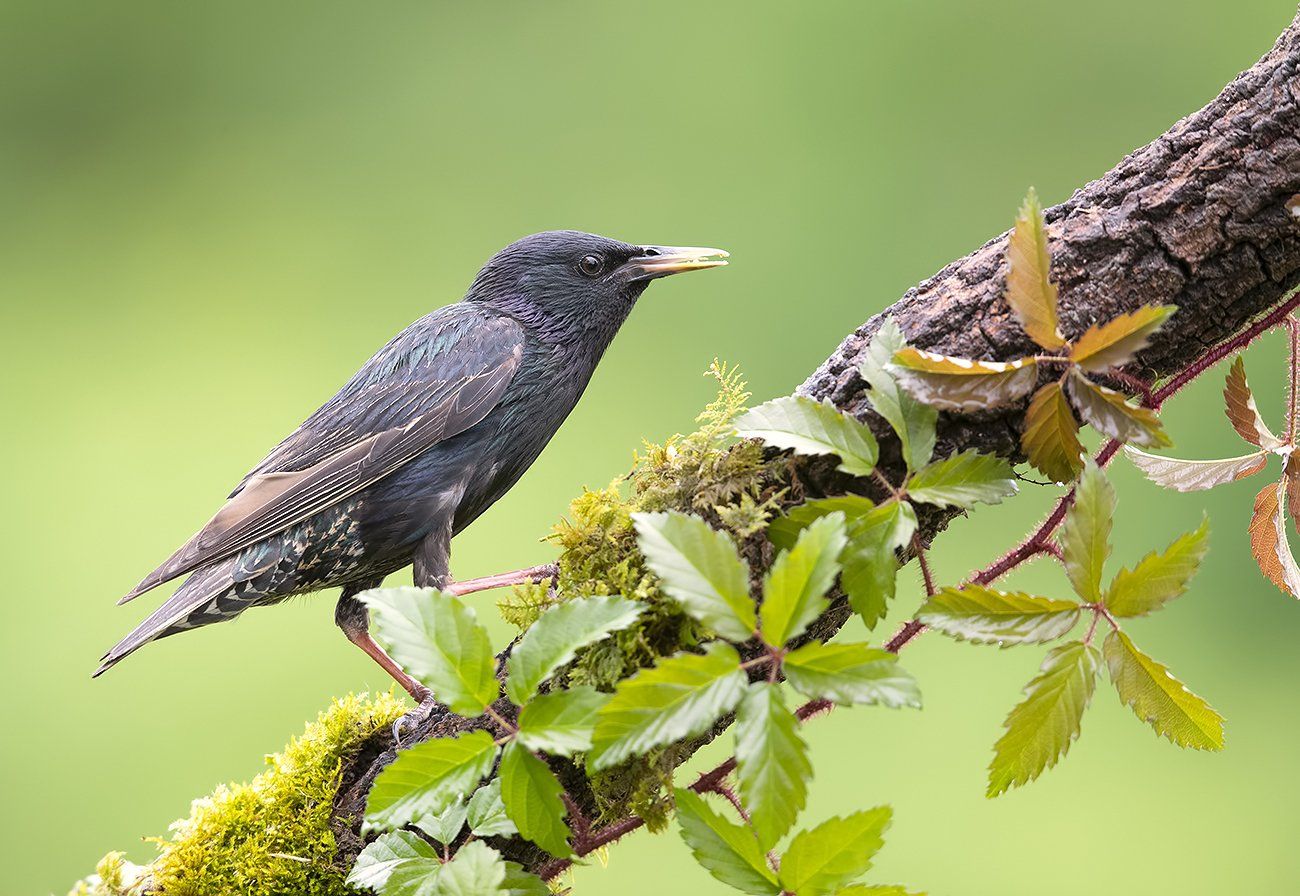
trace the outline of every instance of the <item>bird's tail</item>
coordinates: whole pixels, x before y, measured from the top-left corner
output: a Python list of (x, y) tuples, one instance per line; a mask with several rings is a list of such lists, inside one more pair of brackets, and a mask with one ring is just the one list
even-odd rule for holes
[(261, 594), (245, 592), (249, 583), (236, 583), (233, 577), (235, 557), (197, 569), (170, 598), (101, 658), (101, 664), (91, 677), (98, 677), (118, 662), (151, 641), (200, 626), (232, 619), (244, 610), (257, 603)]

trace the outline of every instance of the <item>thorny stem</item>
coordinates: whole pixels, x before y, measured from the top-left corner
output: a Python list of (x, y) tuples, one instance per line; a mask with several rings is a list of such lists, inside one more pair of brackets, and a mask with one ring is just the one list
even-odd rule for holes
[(1285, 441), (1289, 444), (1294, 444), (1296, 433), (1297, 392), (1297, 377), (1300, 343), (1300, 322), (1293, 317), (1288, 316), (1285, 321), (1288, 332), (1288, 350), (1289, 372), (1287, 395), (1287, 416)]
[(932, 597), (936, 592), (936, 586), (924, 547), (921, 543), (919, 535), (914, 534), (912, 540), (913, 549), (917, 557), (919, 567), (921, 571), (925, 590), (927, 597)]

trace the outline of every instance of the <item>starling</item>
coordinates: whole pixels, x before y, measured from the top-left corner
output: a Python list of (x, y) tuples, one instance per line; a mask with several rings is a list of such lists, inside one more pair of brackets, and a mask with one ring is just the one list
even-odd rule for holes
[(333, 587), (342, 588), (334, 618), (346, 637), (369, 655), (420, 703), (430, 697), (427, 689), (402, 670), (369, 635), (367, 609), (355, 596), (404, 566), (412, 564), (414, 584), (460, 594), (543, 578), (546, 568), (539, 567), (456, 583), (449, 574), (451, 540), (511, 488), (538, 456), (577, 403), (602, 356), (651, 279), (725, 264), (726, 252), (715, 249), (633, 245), (573, 230), (531, 235), (503, 249), (483, 267), (460, 302), (442, 308), (413, 323), (382, 348), (346, 384), (246, 476), (213, 519), (121, 600), (121, 604), (183, 574), (190, 576), (168, 600), (102, 658), (96, 677), (149, 641), (235, 617), (248, 608), (278, 603), (292, 596)]

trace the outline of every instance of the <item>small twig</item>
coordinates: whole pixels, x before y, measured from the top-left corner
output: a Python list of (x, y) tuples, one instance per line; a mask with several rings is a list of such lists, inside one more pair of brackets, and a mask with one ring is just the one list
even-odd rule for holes
[(921, 542), (919, 535), (914, 533), (912, 539), (912, 546), (917, 558), (922, 575), (924, 587), (927, 597), (933, 597), (937, 590), (934, 579), (926, 554), (925, 549)]

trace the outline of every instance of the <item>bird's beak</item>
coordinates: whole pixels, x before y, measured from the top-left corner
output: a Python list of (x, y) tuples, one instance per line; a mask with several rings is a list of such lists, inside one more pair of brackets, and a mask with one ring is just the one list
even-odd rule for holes
[(630, 259), (628, 265), (637, 280), (649, 280), (677, 273), (717, 267), (726, 265), (729, 253), (721, 249), (700, 247), (643, 246), (640, 254)]

